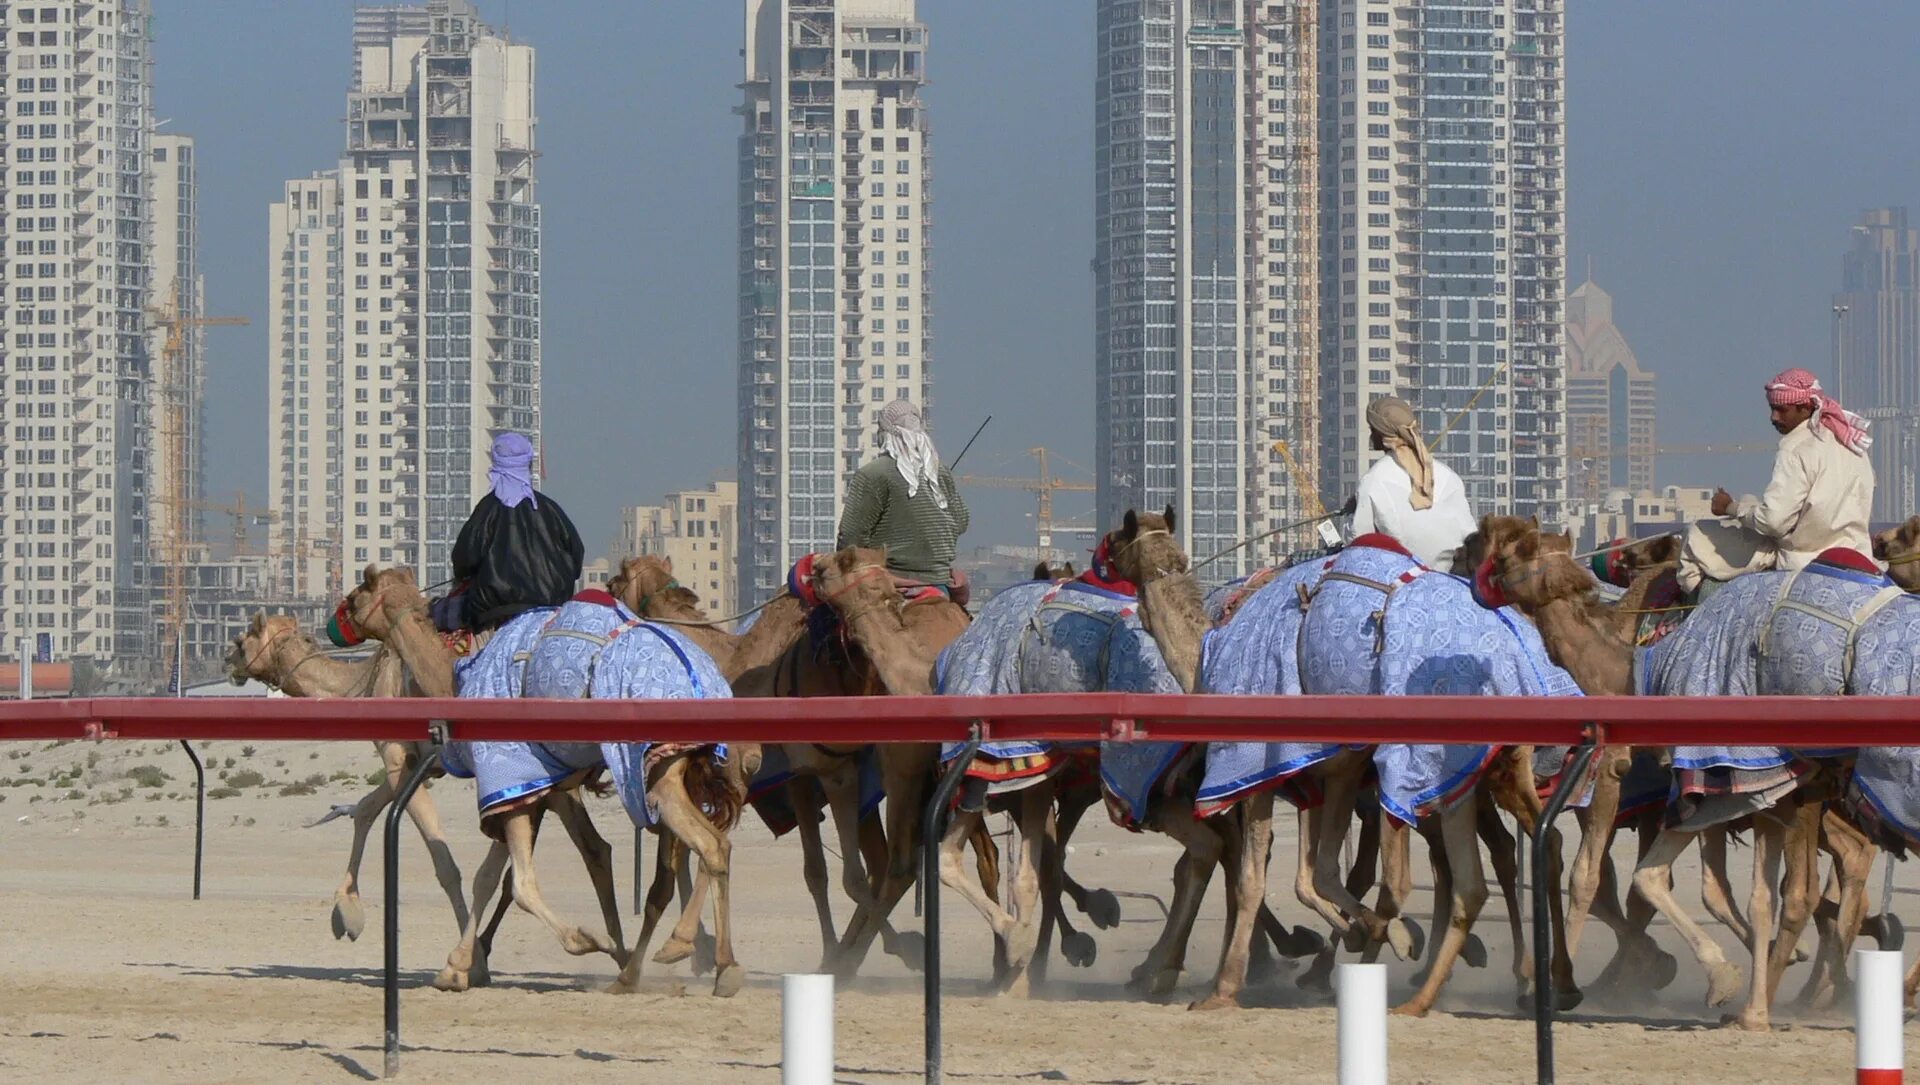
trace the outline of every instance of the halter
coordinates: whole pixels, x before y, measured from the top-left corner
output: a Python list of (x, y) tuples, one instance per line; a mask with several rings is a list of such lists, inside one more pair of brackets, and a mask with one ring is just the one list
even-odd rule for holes
[(659, 588), (641, 597), (631, 609), (637, 614), (644, 612), (649, 604), (655, 597), (664, 594), (667, 590), (683, 587), (676, 579), (670, 577), (668, 581)]
[[(884, 565), (876, 564), (865, 564), (854, 567), (851, 571), (855, 575), (833, 592), (821, 598), (820, 602), (838, 610), (834, 605), (834, 601), (864, 582), (882, 576), (892, 577), (890, 573)], [(854, 620), (889, 604), (878, 604), (850, 612), (842, 612), (843, 620), (850, 623)]]
[[(1120, 540), (1116, 543), (1110, 543), (1110, 553), (1116, 556), (1123, 550), (1136, 547), (1146, 538), (1157, 536), (1171, 538), (1172, 534), (1170, 530), (1157, 528), (1139, 529), (1132, 538)], [(1157, 567), (1152, 571), (1158, 576), (1164, 577), (1175, 571)]]

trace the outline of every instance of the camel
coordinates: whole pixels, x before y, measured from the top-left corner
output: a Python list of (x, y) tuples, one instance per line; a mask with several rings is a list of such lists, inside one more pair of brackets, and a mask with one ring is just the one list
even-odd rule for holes
[[(351, 661), (331, 657), (328, 649), (300, 631), (293, 617), (256, 612), (247, 629), (236, 637), (226, 657), (230, 676), (236, 685), (255, 678), (297, 698), (398, 697), (407, 694), (409, 680), (397, 654), (384, 648), (367, 659)], [(394, 741), (375, 744), (386, 772), (382, 780), (352, 808), (353, 836), (346, 872), (335, 893), (331, 921), (334, 936), (356, 941), (365, 926), (365, 914), (359, 891), (359, 870), (369, 835), (381, 812), (389, 805), (429, 751), (427, 743)], [(431, 793), (418, 790), (406, 809), (431, 855), (436, 877), (452, 903), (457, 925), (464, 930), (468, 919), (460, 872), (452, 855)]]
[[(933, 659), (964, 630), (970, 620), (965, 609), (936, 593), (908, 603), (886, 569), (884, 551), (853, 548), (811, 558), (804, 567), (806, 592), (820, 605), (832, 607), (844, 628), (851, 669), (868, 676), (870, 691), (901, 695), (931, 694)], [(859, 903), (834, 955), (835, 972), (845, 979), (855, 974), (890, 913), (914, 882), (927, 792), (937, 760), (938, 748), (924, 744), (892, 743), (880, 745), (879, 756), (886, 797), (885, 830), (887, 860), (881, 870), (878, 890)], [(1020, 877), (1036, 878), (1035, 867), (1024, 866)]]
[[(1763, 1031), (1770, 1027), (1770, 1001), (1811, 911), (1816, 855), (1820, 842), (1826, 769), (1770, 785), (1748, 804), (1766, 811), (1753, 819), (1755, 871), (1747, 918), (1753, 966), (1747, 1002), (1732, 1022), (1745, 1029)], [(1555, 659), (1573, 673), (1588, 692), (1622, 694), (1637, 692), (1634, 644), (1618, 635), (1615, 624), (1593, 607), (1590, 578), (1563, 557), (1543, 550), (1536, 532), (1502, 546), (1493, 556), (1492, 577), (1504, 595), (1534, 618)], [(1749, 618), (1756, 601), (1785, 597), (1797, 574), (1763, 573), (1741, 578), (1716, 595), (1647, 661), (1649, 689), (1679, 691), (1682, 673), (1696, 672), (1725, 652), (1759, 660), (1758, 691), (1832, 693), (1836, 690), (1793, 688), (1791, 678), (1773, 674), (1771, 655), (1760, 647), (1775, 619), (1771, 612), (1756, 623)], [(1730, 999), (1739, 987), (1739, 972), (1671, 896), (1670, 864), (1698, 833), (1696, 828), (1665, 828), (1637, 867), (1635, 888), (1677, 927), (1710, 975), (1709, 1000), (1712, 1005)], [(1843, 676), (1847, 693), (1902, 692), (1912, 679), (1897, 667), (1884, 674), (1856, 669)], [(1849, 635), (1862, 638), (1888, 626), (1898, 633), (1913, 619), (1908, 609), (1888, 605), (1860, 619), (1864, 630)], [(1739, 662), (1699, 681), (1729, 681), (1753, 665)], [(1772, 937), (1774, 893), (1780, 893), (1780, 933)], [(1850, 893), (1848, 874), (1840, 877), (1843, 902)], [(1844, 901), (1839, 914), (1849, 916), (1860, 906)], [(1708, 639), (1728, 630), (1725, 649)], [(1669, 659), (1694, 665), (1667, 667)], [(1804, 650), (1822, 651), (1826, 646), (1808, 644)]]
[[(561, 921), (543, 901), (532, 863), (538, 797), (577, 788), (598, 772), (587, 767), (542, 793), (525, 796), (491, 811), (482, 824), (497, 841), (475, 876), (475, 901), (467, 930), (434, 983), (446, 989), (462, 989), (475, 960), (476, 919), (498, 886), (507, 860), (513, 864), (513, 903), (547, 924), (570, 954), (608, 953), (621, 967), (620, 976), (608, 990), (621, 994), (636, 989), (642, 953), (650, 939), (657, 913), (645, 917), (635, 953), (623, 949), (618, 908), (613, 895), (610, 846), (595, 831), (581, 848), (594, 856), (588, 867), (607, 927), (608, 940)], [(660, 823), (695, 850), (716, 893), (715, 996), (726, 997), (738, 991), (745, 974), (731, 953), (728, 913), (727, 844), (725, 833), (745, 791), (725, 769), (714, 769), (704, 751), (680, 750), (643, 769), (648, 797), (659, 809)], [(425, 691), (442, 696), (453, 696), (452, 658), (427, 616), (426, 605), (410, 570), (368, 567), (362, 583), (347, 597), (346, 612), (363, 634), (392, 645), (404, 658)], [(654, 961), (667, 965), (691, 956), (704, 901), (698, 886)], [(758, 750), (748, 746), (735, 752), (744, 764), (757, 763)], [(511, 625), (497, 632), (487, 647), (512, 650), (502, 639)], [(702, 808), (703, 803), (716, 810), (711, 818)]]
[[(1315, 784), (1326, 800), (1303, 818), (1303, 843), (1295, 893), (1356, 947), (1385, 944), (1402, 958), (1416, 954), (1411, 928), (1397, 917), (1411, 879), (1402, 874), (1405, 859), (1394, 855), (1398, 844), (1383, 833), (1382, 851), (1389, 873), (1382, 881), (1382, 905), (1368, 910), (1339, 878), (1338, 853), (1372, 752), (1329, 748), (1315, 761), (1286, 775)], [(1466, 932), (1486, 893), (1475, 832), (1498, 822), (1483, 815), (1480, 802), (1449, 804), (1441, 813), (1439, 831), (1447, 860), (1435, 869), (1443, 883), (1437, 892), (1435, 929), (1445, 933), (1417, 993), (1395, 1011), (1411, 1015), (1426, 1014), (1466, 944)], [(1192, 577), (1178, 572), (1142, 580), (1142, 617), (1183, 688), (1193, 690), (1199, 682), (1199, 642), (1209, 623)], [(1252, 936), (1250, 904), (1264, 896), (1266, 850), (1270, 836), (1272, 792), (1263, 788), (1244, 799), (1249, 834), (1240, 862), (1239, 912), (1229, 920), (1233, 935), (1212, 995), (1195, 1006), (1200, 1009), (1235, 1004), (1244, 979), (1247, 948)], [(1579, 998), (1564, 951), (1557, 944), (1553, 980), (1563, 1008)], [(1320, 572), (1316, 566), (1264, 591), (1304, 588)], [(1529, 804), (1515, 799), (1524, 826)], [(1532, 789), (1512, 786), (1494, 792), (1515, 794)], [(1278, 609), (1284, 595), (1276, 594), (1268, 601)], [(1223, 636), (1230, 637), (1237, 624), (1224, 627)], [(1257, 629), (1241, 635), (1261, 637)]]
[[(863, 695), (881, 692), (864, 669), (819, 657), (804, 637), (806, 606), (788, 592), (777, 596), (746, 635), (725, 633), (709, 622), (695, 594), (675, 581), (670, 561), (660, 557), (642, 556), (626, 560), (608, 588), (636, 614), (677, 627), (717, 661), (737, 697)], [(803, 849), (803, 876), (813, 901), (824, 947), (823, 971), (828, 968), (839, 940), (827, 891), (827, 871), (820, 833), (821, 798), (824, 794), (834, 819), (843, 856), (843, 889), (856, 906), (874, 899), (880, 872), (889, 859), (879, 818), (862, 816), (859, 758), (865, 747), (793, 742), (780, 747), (793, 776), (786, 786)], [(998, 893), (997, 849), (984, 830), (973, 838), (982, 882), (988, 893)], [(880, 936), (888, 952), (915, 966), (920, 952), (917, 934), (902, 935), (883, 920)]]

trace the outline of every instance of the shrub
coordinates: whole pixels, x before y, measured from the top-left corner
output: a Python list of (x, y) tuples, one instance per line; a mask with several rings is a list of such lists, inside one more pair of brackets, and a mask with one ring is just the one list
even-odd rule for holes
[(258, 787), (265, 783), (265, 777), (259, 772), (250, 768), (233, 773), (227, 780), (227, 784), (236, 789), (241, 788)]
[(294, 783), (283, 786), (279, 790), (280, 797), (302, 796), (315, 794), (315, 789), (312, 785), (305, 783)]
[(242, 793), (237, 789), (226, 785), (210, 789), (207, 793), (208, 799), (222, 799), (236, 797)]
[(148, 788), (161, 788), (169, 777), (159, 767), (149, 764), (143, 764), (128, 770), (123, 774), (124, 778), (134, 781), (138, 786)]

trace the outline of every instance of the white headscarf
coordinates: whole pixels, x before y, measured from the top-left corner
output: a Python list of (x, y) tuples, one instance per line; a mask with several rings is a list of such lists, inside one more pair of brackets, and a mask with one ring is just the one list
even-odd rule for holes
[(947, 501), (939, 482), (940, 463), (938, 453), (924, 429), (921, 412), (910, 400), (894, 399), (881, 410), (878, 423), (885, 453), (892, 458), (906, 483), (910, 497), (915, 496), (922, 484), (928, 486), (940, 509), (947, 509)]

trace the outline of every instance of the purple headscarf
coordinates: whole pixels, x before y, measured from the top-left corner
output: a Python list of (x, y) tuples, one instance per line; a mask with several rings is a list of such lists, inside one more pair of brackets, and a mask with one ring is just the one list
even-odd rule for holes
[(506, 507), (513, 508), (523, 501), (530, 501), (538, 508), (531, 476), (531, 468), (535, 453), (532, 445), (526, 436), (516, 432), (502, 434), (494, 440), (491, 450), (492, 467), (488, 473), (494, 496)]

